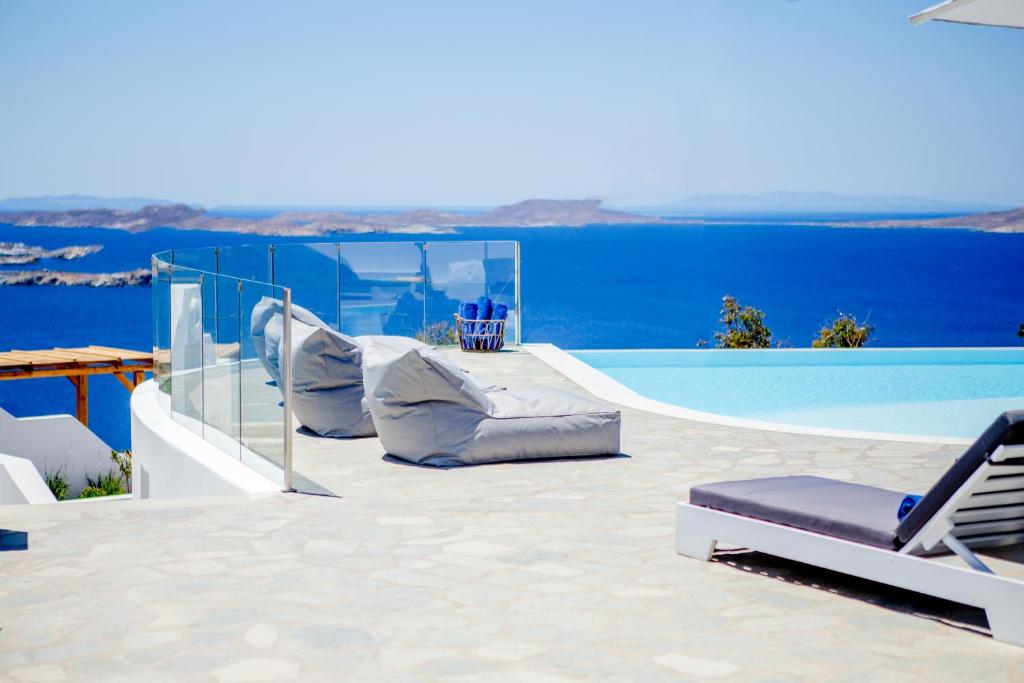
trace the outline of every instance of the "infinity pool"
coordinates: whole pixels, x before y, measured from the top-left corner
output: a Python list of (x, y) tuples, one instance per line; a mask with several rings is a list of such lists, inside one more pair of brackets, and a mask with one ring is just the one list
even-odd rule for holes
[(578, 351), (571, 354), (643, 396), (680, 407), (732, 417), (810, 427), (923, 436), (974, 438), (1001, 412), (1008, 409), (1024, 409), (1024, 349), (885, 349), (839, 350), (763, 350)]

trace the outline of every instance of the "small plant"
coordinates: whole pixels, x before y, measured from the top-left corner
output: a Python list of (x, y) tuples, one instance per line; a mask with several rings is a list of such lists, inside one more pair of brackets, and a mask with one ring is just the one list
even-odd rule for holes
[(765, 313), (758, 309), (748, 306), (741, 307), (736, 298), (728, 294), (723, 299), (720, 322), (724, 324), (726, 331), (714, 333), (717, 348), (732, 349), (771, 348), (772, 343), (772, 332), (765, 324)]
[(417, 340), (425, 344), (432, 346), (454, 345), (458, 344), (458, 337), (456, 331), (445, 321), (429, 324), (425, 329), (420, 331), (416, 336)]
[(60, 501), (65, 500), (69, 492), (70, 486), (68, 478), (66, 474), (66, 469), (63, 465), (54, 472), (45, 471), (44, 478), (47, 485), (56, 500)]
[(121, 476), (113, 471), (109, 471), (105, 473), (100, 472), (95, 480), (87, 475), (86, 478), (87, 485), (81, 492), (79, 498), (88, 498), (113, 495), (121, 495), (126, 493)]
[(130, 450), (127, 450), (119, 452), (111, 449), (111, 459), (119, 470), (127, 492), (131, 493), (132, 469), (132, 454)]
[(831, 324), (821, 328), (818, 337), (812, 343), (812, 348), (860, 348), (868, 344), (875, 327), (866, 323), (860, 325), (855, 317), (839, 312), (838, 316)]

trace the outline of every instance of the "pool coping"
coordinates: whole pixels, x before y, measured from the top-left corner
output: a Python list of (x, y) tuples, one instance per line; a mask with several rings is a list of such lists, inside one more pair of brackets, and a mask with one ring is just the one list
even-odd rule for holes
[(567, 351), (548, 343), (529, 343), (521, 347), (551, 367), (599, 398), (628, 407), (657, 414), (719, 425), (776, 432), (866, 440), (906, 442), (951, 445), (969, 445), (975, 440), (968, 438), (833, 429), (740, 418), (696, 410), (662, 402), (646, 397), (572, 355)]

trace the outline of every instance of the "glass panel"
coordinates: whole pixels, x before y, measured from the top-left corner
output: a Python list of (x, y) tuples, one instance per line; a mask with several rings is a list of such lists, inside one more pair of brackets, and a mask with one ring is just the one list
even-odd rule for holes
[(281, 289), (265, 284), (243, 281), (239, 295), (239, 371), (238, 375), (240, 403), (239, 421), (240, 455), (242, 462), (279, 484), (283, 486), (284, 434), (284, 415), (282, 395), (258, 352), (258, 340), (254, 338), (252, 327), (252, 313), (255, 306), (266, 296), (281, 302)]
[(172, 417), (201, 436), (202, 434), (203, 394), (204, 337), (202, 315), (202, 273), (188, 269), (172, 267), (169, 274), (170, 279), (169, 316), (171, 382), (171, 401)]
[(170, 278), (169, 265), (154, 257), (152, 261), (155, 275), (152, 286), (153, 306), (153, 344), (154, 364), (153, 377), (158, 389), (158, 403), (165, 412), (170, 413), (171, 399), (171, 382), (170, 315)]
[(239, 361), (240, 329), (238, 280), (228, 277), (205, 274), (202, 285), (203, 305), (203, 339), (210, 343), (204, 343), (203, 366), (204, 398), (203, 413), (205, 427), (204, 438), (233, 457), (240, 457), (240, 365)]
[(164, 260), (178, 268), (186, 268), (198, 271), (209, 272), (216, 272), (216, 248), (209, 247), (175, 250), (164, 252)]
[(422, 332), (425, 309), (423, 295), (423, 257), (420, 245), (413, 243), (341, 243), (338, 254), (340, 301), (339, 330), (350, 335), (378, 335), (382, 334), (414, 337)]
[(275, 285), (292, 288), (293, 303), (311, 311), (334, 329), (338, 329), (338, 302), (337, 293), (338, 267), (338, 245), (334, 243), (320, 243), (316, 244), (303, 244), (275, 245)]
[(273, 283), (273, 274), (271, 264), (270, 252), (271, 246), (267, 245), (238, 245), (234, 246), (220, 247), (217, 260), (218, 274), (222, 275), (268, 283)]
[(431, 343), (444, 343), (449, 337), (445, 324), (452, 321), (460, 302), (476, 302), (479, 297), (488, 296), (495, 304), (502, 303), (508, 307), (505, 329), (505, 344), (516, 344), (519, 340), (515, 338), (515, 321), (519, 311), (515, 288), (516, 256), (515, 242), (433, 242), (426, 245), (426, 258), (428, 279), (426, 321), (432, 337)]

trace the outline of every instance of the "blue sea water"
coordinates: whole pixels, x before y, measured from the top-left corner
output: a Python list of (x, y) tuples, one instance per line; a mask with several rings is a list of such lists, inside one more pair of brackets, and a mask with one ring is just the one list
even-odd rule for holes
[[(786, 224), (784, 216), (726, 225), (651, 225), (526, 229), (470, 228), (432, 239), (512, 239), (521, 241), (524, 340), (551, 342), (568, 349), (633, 348), (693, 348), (700, 339), (711, 340), (724, 293), (764, 310), (777, 340), (807, 347), (820, 326), (841, 310), (876, 325), (876, 346), (1012, 346), (1021, 342), (1014, 334), (1024, 318), (1024, 236), (952, 230), (833, 229)], [(0, 349), (100, 344), (143, 349), (152, 348), (151, 297), (149, 288), (0, 287)], [(150, 254), (165, 249), (310, 240), (163, 229), (136, 234), (100, 229), (19, 228), (0, 224), (0, 239), (54, 247), (75, 244), (104, 244), (102, 252), (79, 260), (29, 266), (100, 272), (148, 267)], [(0, 405), (17, 416), (74, 411), (73, 390), (65, 379), (0, 382)], [(92, 382), (91, 411), (93, 429), (114, 446), (128, 446), (127, 392), (111, 377), (98, 377)], [(409, 236), (345, 236), (338, 239), (401, 241)]]

